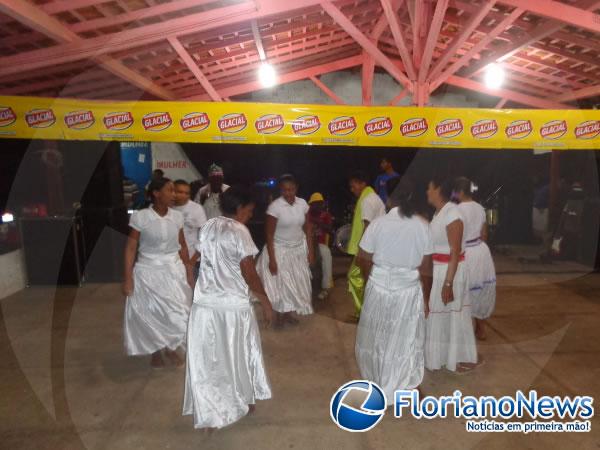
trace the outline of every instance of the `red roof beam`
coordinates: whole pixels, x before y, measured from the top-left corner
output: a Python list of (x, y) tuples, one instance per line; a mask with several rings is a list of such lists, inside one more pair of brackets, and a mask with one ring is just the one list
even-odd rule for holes
[(21, 71), (45, 67), (50, 65), (59, 64), (92, 57), (99, 55), (155, 43), (172, 36), (176, 37), (187, 34), (209, 30), (254, 19), (265, 17), (279, 13), (316, 4), (319, 0), (295, 0), (292, 7), (284, 2), (277, 0), (261, 0), (261, 8), (257, 11), (255, 1), (249, 1), (183, 17), (119, 32), (109, 35), (86, 39), (81, 42), (60, 44), (46, 49), (32, 51), (0, 59), (0, 77)]
[(189, 69), (208, 94), (213, 101), (221, 101), (222, 99), (218, 92), (214, 88), (189, 54), (178, 40), (171, 36), (168, 40), (170, 44)]
[[(397, 11), (402, 2), (399, 2), (395, 5), (394, 5), (391, 0), (380, 0), (395, 43), (407, 73), (408, 77), (412, 80), (416, 79), (417, 76), (410, 52), (407, 45), (398, 19)], [(379, 34), (379, 30), (377, 30), (377, 34)], [(380, 35), (376, 37), (379, 39)]]
[(441, 29), (448, 4), (448, 0), (438, 0), (436, 6), (433, 18), (429, 30), (425, 44), (421, 65), (419, 69), (418, 82), (423, 84), (427, 78), (433, 55), (433, 52), (438, 42), (439, 34)]
[(600, 16), (594, 12), (585, 10), (568, 4), (552, 0), (499, 0), (501, 3), (526, 10), (537, 15), (562, 22), (569, 25), (589, 30), (595, 33), (600, 33)]
[[(363, 59), (362, 55), (342, 59), (323, 64), (296, 70), (286, 73), (279, 74), (278, 84), (283, 84), (308, 78), (326, 73), (338, 71), (357, 66), (361, 64)], [(262, 86), (259, 81), (251, 81), (222, 89), (219, 89), (222, 95), (230, 97), (256, 91), (261, 90)], [(206, 99), (206, 96), (195, 96), (183, 100), (193, 100), (202, 101)]]
[(310, 80), (338, 105), (344, 105), (345, 103), (337, 94), (327, 86), (318, 78), (315, 76), (309, 76)]
[(327, 13), (349, 34), (354, 38), (368, 54), (383, 67), (399, 82), (410, 89), (412, 89), (410, 81), (403, 72), (398, 69), (377, 47), (367, 36), (365, 36), (334, 4), (327, 0), (323, 0), (321, 4)]
[(500, 22), (495, 26), (493, 31), (483, 38), (462, 57), (443, 72), (436, 79), (431, 81), (431, 86), (432, 92), (463, 66), (469, 62), (473, 55), (477, 54), (482, 50), (501, 33), (515, 21), (523, 12), (523, 10), (517, 8), (510, 13), (504, 20)]
[(441, 58), (438, 59), (428, 75), (429, 80), (435, 79), (443, 70), (450, 61), (464, 45), (475, 30), (495, 4), (495, 0), (487, 0), (481, 5), (479, 5), (478, 11), (471, 16), (468, 21), (451, 42)]

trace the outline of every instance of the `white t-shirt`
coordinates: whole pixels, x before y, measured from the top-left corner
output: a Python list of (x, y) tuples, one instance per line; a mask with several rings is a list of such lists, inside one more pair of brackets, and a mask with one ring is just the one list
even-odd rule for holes
[[(208, 220), (222, 215), (219, 198), (219, 194), (213, 194), (211, 191), (211, 187), (209, 183), (200, 189), (196, 195), (194, 201), (204, 207), (205, 213)], [(229, 189), (230, 185), (222, 184), (222, 193)], [(202, 196), (207, 197), (203, 205), (201, 204), (201, 200)]]
[(366, 230), (359, 245), (363, 251), (373, 254), (373, 263), (378, 266), (388, 266), (415, 269), (420, 266), (424, 255), (433, 254), (433, 246), (428, 224), (415, 215), (409, 218), (400, 216), (398, 208), (393, 208), (384, 216), (375, 219)]
[(481, 231), (483, 226), (486, 222), (486, 216), (485, 209), (478, 203), (474, 201), (470, 201), (466, 202), (463, 202), (458, 205), (459, 210), (464, 219), (464, 241), (471, 241), (481, 237)]
[(277, 219), (277, 223), (274, 237), (276, 241), (294, 244), (301, 242), (305, 237), (303, 228), (307, 214), (309, 210), (309, 206), (305, 200), (300, 198), (296, 197), (294, 202), (291, 206), (283, 197), (279, 197), (268, 206), (267, 214)]
[(134, 229), (140, 232), (138, 252), (143, 255), (150, 256), (176, 253), (180, 250), (179, 237), (179, 231), (184, 227), (184, 219), (181, 213), (173, 209), (169, 208), (166, 215), (162, 218), (151, 206), (138, 211), (134, 211), (130, 219), (129, 225)]
[(364, 221), (373, 222), (377, 218), (386, 215), (386, 209), (384, 204), (380, 197), (375, 193), (371, 193), (362, 199), (361, 208), (362, 220)]
[(200, 232), (199, 240), (195, 248), (201, 255), (199, 275), (194, 294), (194, 302), (199, 303), (217, 297), (223, 302), (231, 303), (236, 299), (249, 301), (250, 290), (242, 274), (240, 264), (243, 259), (249, 256), (254, 256), (258, 254), (258, 250), (246, 226), (235, 220), (221, 216), (208, 221), (202, 228)]
[(184, 220), (184, 234), (190, 258), (193, 255), (195, 246), (198, 240), (200, 229), (207, 221), (206, 214), (202, 206), (192, 201), (188, 201), (185, 205), (177, 206), (173, 208), (183, 214)]
[[(434, 247), (434, 253), (449, 254), (450, 250), (447, 232), (447, 226), (456, 220), (464, 221), (456, 204), (449, 202), (436, 214), (435, 214), (430, 224), (430, 229)], [(464, 231), (463, 233), (462, 247), (464, 250)]]

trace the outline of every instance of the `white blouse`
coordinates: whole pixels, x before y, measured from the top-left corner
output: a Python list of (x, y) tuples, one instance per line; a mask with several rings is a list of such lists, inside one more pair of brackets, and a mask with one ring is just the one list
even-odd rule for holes
[(190, 258), (193, 255), (195, 246), (198, 241), (199, 234), (201, 227), (207, 222), (207, 217), (204, 208), (200, 205), (190, 200), (184, 205), (174, 207), (175, 210), (183, 214), (184, 222), (184, 234)]
[(480, 238), (483, 226), (486, 222), (486, 214), (484, 208), (478, 203), (474, 201), (470, 201), (466, 202), (463, 202), (458, 205), (459, 210), (464, 219), (464, 240), (469, 241)]
[(201, 255), (200, 262), (199, 277), (195, 288), (194, 299), (196, 303), (210, 302), (210, 299), (218, 298), (223, 302), (232, 302), (236, 299), (241, 299), (248, 303), (250, 294), (249, 288), (242, 274), (240, 264), (242, 260), (249, 256), (254, 256), (258, 255), (258, 250), (246, 226), (235, 220), (222, 216), (209, 220), (202, 228), (196, 249)]
[(425, 221), (415, 215), (409, 218), (400, 216), (397, 208), (393, 208), (385, 216), (377, 218), (369, 225), (364, 234), (360, 243), (360, 248), (366, 252), (373, 254), (373, 264), (380, 266), (397, 267), (411, 269), (416, 269), (422, 264), (423, 255), (433, 254), (433, 246), (428, 225)]
[[(220, 194), (212, 194), (210, 184), (207, 184), (200, 189), (196, 195), (194, 201), (199, 204), (201, 204), (201, 199), (204, 195), (206, 198), (203, 206), (208, 220), (222, 215), (220, 204)], [(222, 193), (229, 189), (230, 185), (224, 184), (222, 186)]]
[(289, 204), (282, 196), (271, 203), (267, 210), (267, 214), (277, 219), (277, 223), (275, 233), (275, 240), (286, 243), (295, 244), (302, 242), (305, 236), (303, 228), (307, 214), (309, 210), (309, 206), (305, 200), (300, 198), (296, 197), (293, 204)]
[(379, 196), (375, 193), (371, 193), (366, 196), (362, 199), (361, 206), (361, 213), (362, 215), (361, 220), (369, 222), (373, 222), (376, 218), (384, 216), (386, 214), (386, 210), (385, 205)]
[(134, 211), (130, 219), (129, 225), (134, 229), (140, 232), (138, 252), (145, 256), (160, 255), (176, 253), (180, 251), (179, 236), (179, 231), (183, 228), (184, 222), (183, 215), (179, 212), (169, 208), (166, 215), (162, 218), (151, 206), (138, 211)]
[[(459, 220), (464, 222), (457, 205), (449, 201), (437, 214), (435, 214), (430, 224), (430, 229), (435, 253), (446, 254), (450, 254), (450, 249), (446, 227), (454, 221)], [(464, 232), (461, 247), (461, 252), (464, 248)]]

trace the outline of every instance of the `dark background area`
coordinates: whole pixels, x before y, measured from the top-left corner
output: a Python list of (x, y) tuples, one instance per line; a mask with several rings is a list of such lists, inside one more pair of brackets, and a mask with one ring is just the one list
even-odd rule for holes
[[(598, 182), (600, 152), (569, 150), (555, 153), (553, 163), (551, 154), (536, 155), (530, 150), (480, 150), (342, 147), (206, 144), (183, 144), (184, 152), (205, 177), (209, 165), (215, 162), (224, 167), (226, 183), (254, 186), (259, 196), (257, 214), (249, 227), (259, 247), (264, 240), (264, 215), (270, 195), (277, 196), (277, 188), (266, 188), (266, 181), (288, 173), (295, 174), (300, 184), (300, 196), (306, 199), (316, 190), (324, 194), (339, 226), (348, 222), (354, 199), (348, 190), (348, 174), (357, 169), (366, 171), (373, 181), (379, 173), (379, 161), (384, 157), (392, 161), (397, 172), (411, 177), (416, 183), (416, 195), (423, 213), (431, 212), (425, 201), (427, 184), (433, 175), (438, 173), (447, 177), (468, 176), (480, 187), (475, 197), (487, 207), (498, 209), (499, 222), (493, 243), (520, 244), (533, 243), (531, 225), (534, 185), (550, 182), (550, 172), (554, 167), (558, 189), (555, 223), (572, 184), (576, 180), (583, 184), (586, 198), (593, 199), (586, 205), (600, 205)], [(80, 242), (88, 256), (83, 257), (88, 280), (109, 281), (118, 279), (121, 273), (122, 247), (127, 230), (127, 211), (124, 205), (119, 142), (3, 140), (0, 168), (0, 211), (10, 210), (19, 217), (24, 207), (35, 203), (53, 204), (50, 193), (56, 191), (56, 184), (60, 185), (62, 210), (48, 210), (49, 216), (56, 215), (73, 218), (76, 225), (65, 224), (59, 236), (46, 236), (50, 240), (59, 239), (63, 242), (81, 222), (82, 235), (73, 234), (73, 244)], [(46, 164), (42, 161), (41, 152), (48, 148), (58, 151), (62, 159), (62, 165), (53, 182)], [(598, 225), (593, 222), (579, 239), (594, 246), (598, 239)], [(40, 239), (30, 254), (38, 260), (45, 251), (37, 246), (46, 239), (42, 224), (35, 233)], [(40, 261), (40, 267), (57, 266), (71, 257), (56, 255), (57, 261)], [(499, 189), (499, 194), (491, 199), (489, 195)], [(600, 213), (594, 210), (592, 215), (596, 221)], [(90, 263), (89, 258), (93, 252), (95, 264)]]
[[(349, 207), (354, 201), (349, 191), (347, 179), (351, 172), (358, 169), (366, 171), (373, 182), (379, 173), (379, 161), (384, 157), (392, 161), (397, 172), (411, 177), (416, 185), (416, 195), (422, 211), (430, 213), (425, 194), (428, 182), (435, 173), (447, 177), (467, 176), (480, 187), (475, 197), (487, 207), (497, 206), (501, 223), (496, 237), (500, 243), (531, 243), (531, 214), (534, 185), (539, 182), (550, 182), (550, 153), (535, 155), (532, 150), (435, 149), (303, 146), (204, 144), (182, 144), (187, 155), (204, 176), (210, 164), (216, 162), (224, 168), (227, 184), (243, 183), (249, 185), (288, 173), (294, 174), (300, 182), (300, 196), (307, 199), (312, 192), (318, 191), (324, 194), (339, 225), (347, 221)], [(589, 196), (598, 196), (598, 152), (569, 150), (559, 153), (559, 164), (561, 183), (561, 196), (565, 196), (571, 183), (576, 180), (583, 182)], [(489, 196), (499, 188), (499, 195), (493, 199)]]
[[(185, 152), (204, 177), (209, 165), (215, 162), (224, 167), (226, 183), (251, 185), (289, 173), (295, 174), (300, 184), (300, 196), (307, 199), (315, 191), (322, 192), (329, 202), (332, 211), (341, 221), (347, 209), (354, 201), (348, 189), (347, 176), (354, 170), (365, 170), (373, 181), (379, 173), (379, 162), (384, 156), (392, 161), (397, 172), (410, 176), (416, 182), (416, 193), (422, 208), (426, 209), (425, 194), (427, 183), (433, 174), (438, 173), (448, 177), (467, 176), (479, 186), (478, 201), (485, 201), (492, 192), (501, 187), (500, 194), (506, 201), (504, 207), (524, 229), (528, 228), (527, 223), (518, 219), (522, 215), (530, 216), (534, 185), (539, 179), (549, 181), (550, 173), (550, 154), (535, 155), (529, 150), (481, 150), (389, 148), (304, 146), (205, 144), (182, 144)], [(68, 210), (76, 201), (93, 206), (118, 206), (119, 191), (110, 180), (120, 177), (119, 161), (114, 152), (106, 154), (105, 150), (119, 145), (108, 142), (3, 140), (0, 168), (0, 210), (20, 211), (25, 204), (48, 202), (48, 185), (45, 167), (39, 154), (50, 142), (64, 155), (61, 176), (64, 186), (64, 202)], [(588, 196), (598, 196), (598, 175), (600, 167), (600, 152), (569, 150), (559, 153), (559, 172), (562, 185), (569, 185), (574, 181), (582, 181)]]

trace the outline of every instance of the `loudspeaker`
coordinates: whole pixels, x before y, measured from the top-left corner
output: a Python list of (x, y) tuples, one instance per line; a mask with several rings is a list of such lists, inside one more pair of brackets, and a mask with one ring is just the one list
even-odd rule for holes
[(112, 208), (83, 208), (78, 211), (82, 219), (87, 257), (85, 264), (85, 279), (89, 282), (122, 282), (124, 250), (127, 239), (129, 217), (125, 206)]
[[(83, 207), (119, 207), (124, 204), (123, 181), (123, 172), (121, 160), (120, 147), (119, 142), (110, 142), (104, 150), (82, 196), (81, 203)], [(86, 149), (80, 149), (81, 153), (85, 155)]]
[(28, 285), (80, 285), (83, 281), (83, 263), (86, 257), (85, 246), (83, 239), (81, 219), (76, 217), (47, 217), (43, 218), (20, 218), (20, 228), (22, 243), (26, 266)]

